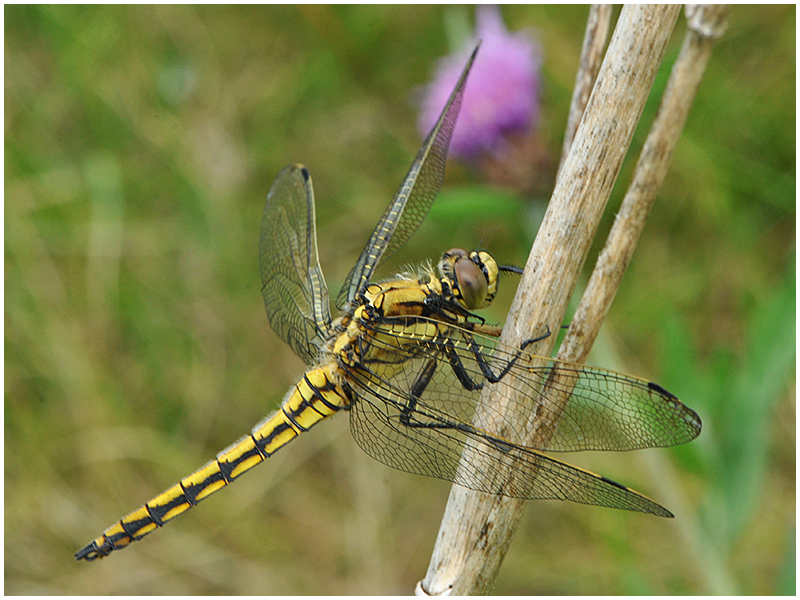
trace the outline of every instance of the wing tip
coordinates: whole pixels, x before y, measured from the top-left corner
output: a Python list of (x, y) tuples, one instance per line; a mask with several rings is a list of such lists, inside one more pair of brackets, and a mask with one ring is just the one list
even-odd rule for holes
[(656, 383), (648, 381), (647, 385), (649, 390), (670, 401), (676, 407), (685, 412), (684, 416), (689, 418), (684, 418), (684, 420), (694, 426), (691, 437), (678, 443), (685, 443), (698, 437), (702, 430), (702, 421), (697, 412), (683, 404), (676, 396)]

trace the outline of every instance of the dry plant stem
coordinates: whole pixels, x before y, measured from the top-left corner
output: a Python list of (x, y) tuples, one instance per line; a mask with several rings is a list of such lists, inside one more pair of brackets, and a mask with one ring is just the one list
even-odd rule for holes
[[(623, 8), (603, 65), (531, 252), (501, 339), (508, 347), (519, 347), (522, 341), (559, 328), (572, 292), (656, 74), (680, 6), (632, 5)], [(419, 594), (483, 594), (489, 592), (519, 521), (525, 501), (481, 493), (453, 486), (426, 578), (418, 587)], [(514, 389), (507, 377), (495, 386), (485, 385), (483, 401), (502, 411), (504, 393), (491, 394), (497, 388)], [(541, 445), (555, 423), (532, 423), (530, 446)], [(557, 336), (552, 335), (529, 350), (548, 355)], [(463, 460), (480, 461), (466, 446)], [(475, 418), (480, 421), (482, 412), (479, 406)]]
[(559, 167), (560, 172), (565, 160), (597, 77), (600, 66), (609, 29), (612, 11), (612, 5), (606, 4), (591, 5), (581, 53), (580, 61), (572, 97)]
[(680, 137), (707, 63), (715, 40), (707, 31), (722, 31), (725, 27), (719, 25), (724, 19), (728, 9), (726, 5), (697, 5), (686, 8), (689, 24), (681, 52), (673, 67), (659, 110), (644, 145), (631, 182), (605, 245), (556, 358), (573, 362), (583, 362), (594, 342), (637, 244), (658, 191), (664, 179), (675, 148)]
[[(645, 161), (647, 147), (652, 146), (650, 165), (645, 169), (651, 176), (639, 175), (639, 165), (633, 180), (660, 184), (658, 169), (665, 170), (666, 165), (659, 165), (658, 159), (660, 155), (670, 154), (677, 138), (676, 129), (681, 129), (716, 40), (723, 34), (727, 26), (728, 5), (687, 5), (685, 9), (688, 27), (682, 50), (673, 68), (660, 109), (642, 153), (640, 164)], [(667, 504), (678, 508), (682, 503), (686, 508), (675, 513), (680, 515), (675, 524), (687, 548), (687, 559), (704, 567), (697, 570), (698, 577), (706, 579), (706, 588), (712, 595), (729, 596), (737, 593), (736, 583), (725, 565), (725, 560), (718, 549), (697, 534), (702, 529), (697, 523), (698, 517), (689, 507), (687, 501), (680, 496), (680, 487), (672, 484), (671, 469), (662, 471), (656, 481), (660, 497), (676, 497)], [(639, 236), (636, 214), (645, 213), (650, 209), (646, 197), (640, 200), (643, 206), (632, 206), (635, 188), (633, 183), (622, 205), (618, 219), (630, 222), (630, 226), (613, 227), (607, 243), (608, 250), (604, 250), (598, 262), (604, 261), (611, 265), (609, 271), (621, 267), (630, 259), (625, 253), (625, 238)], [(598, 289), (597, 294), (601, 298), (588, 303), (586, 320), (590, 322), (594, 314), (602, 309), (602, 289)], [(611, 246), (621, 248), (615, 259)], [(650, 141), (657, 136), (659, 131), (662, 142)], [(589, 295), (594, 275), (584, 296)], [(616, 261), (620, 267), (612, 267)], [(623, 238), (613, 242), (613, 238)]]

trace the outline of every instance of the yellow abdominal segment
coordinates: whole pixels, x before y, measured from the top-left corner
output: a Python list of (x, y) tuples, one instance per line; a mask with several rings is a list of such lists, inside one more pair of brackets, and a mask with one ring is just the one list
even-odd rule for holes
[(161, 526), (228, 484), (273, 454), (277, 450), (321, 420), (350, 405), (350, 400), (338, 381), (336, 362), (331, 361), (307, 372), (291, 391), (280, 408), (254, 427), (251, 433), (218, 454), (216, 458), (104, 531), (102, 535), (75, 554), (76, 558), (90, 560), (103, 557), (112, 551), (123, 548)]

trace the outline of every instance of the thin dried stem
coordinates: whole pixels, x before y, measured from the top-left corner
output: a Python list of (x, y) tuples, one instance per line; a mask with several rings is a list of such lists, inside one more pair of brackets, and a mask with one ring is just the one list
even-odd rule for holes
[(610, 25), (612, 10), (612, 5), (597, 4), (591, 6), (582, 48), (579, 66), (574, 87), (564, 139), (559, 167), (560, 172), (569, 150), (597, 77), (601, 63)]
[[(561, 173), (529, 258), (501, 339), (502, 343), (512, 347), (549, 329), (557, 332), (565, 313), (568, 302), (649, 93), (679, 11), (679, 6), (648, 6), (624, 6), (584, 115)], [(525, 501), (479, 493), (455, 485), (452, 490), (426, 578), (417, 588), (420, 593), (484, 594), (491, 590), (498, 570), (518, 524)], [(505, 379), (494, 386), (486, 386), (483, 402), (491, 403), (495, 411), (500, 410), (514, 385)], [(541, 446), (554, 423), (541, 423), (532, 433), (530, 446)], [(539, 354), (548, 356), (556, 336), (551, 336), (536, 345)], [(467, 445), (462, 460), (479, 462)], [(482, 418), (480, 406), (475, 419)]]
[(664, 179), (675, 148), (680, 137), (713, 46), (714, 38), (724, 32), (724, 19), (729, 9), (726, 5), (686, 7), (689, 24), (681, 52), (673, 67), (659, 110), (644, 145), (631, 182), (608, 238), (556, 358), (573, 362), (584, 362), (595, 340), (635, 249), (658, 191)]

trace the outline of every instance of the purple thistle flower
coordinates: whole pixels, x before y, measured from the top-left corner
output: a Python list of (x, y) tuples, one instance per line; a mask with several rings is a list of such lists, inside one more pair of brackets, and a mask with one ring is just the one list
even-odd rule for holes
[(539, 116), (539, 72), (542, 60), (538, 44), (524, 32), (509, 33), (504, 24), (498, 6), (479, 6), (476, 10), (476, 31), (464, 51), (440, 59), (432, 82), (425, 87), (418, 124), (419, 131), (426, 136), (435, 122), (455, 83), (468, 53), (480, 38), (481, 48), (470, 74), (460, 114), (450, 146), (451, 154), (466, 159), (474, 159), (484, 152), (495, 152), (503, 148), (506, 134), (523, 132), (537, 125)]

